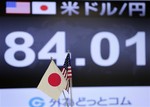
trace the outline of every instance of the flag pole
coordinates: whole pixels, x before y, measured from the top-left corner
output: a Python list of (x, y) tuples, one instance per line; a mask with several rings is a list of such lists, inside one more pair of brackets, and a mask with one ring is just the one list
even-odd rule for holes
[(72, 78), (70, 78), (70, 99), (71, 107), (73, 106), (73, 102), (72, 93)]
[(67, 99), (65, 95), (64, 91), (63, 89), (63, 93), (66, 103), (67, 107), (69, 107)]

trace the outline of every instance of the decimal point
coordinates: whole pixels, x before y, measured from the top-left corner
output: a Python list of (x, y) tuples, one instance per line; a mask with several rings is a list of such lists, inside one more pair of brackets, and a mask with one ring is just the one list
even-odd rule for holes
[(75, 65), (78, 66), (85, 66), (86, 64), (86, 59), (84, 58), (76, 58), (75, 61)]

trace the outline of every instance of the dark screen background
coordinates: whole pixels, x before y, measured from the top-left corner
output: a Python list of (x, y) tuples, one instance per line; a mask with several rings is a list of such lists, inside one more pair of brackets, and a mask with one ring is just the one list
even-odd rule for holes
[[(144, 17), (139, 17), (136, 15), (132, 17), (129, 17), (125, 15), (121, 16), (114, 16), (110, 17), (106, 16), (101, 17), (97, 15), (85, 16), (82, 14), (78, 16), (68, 16), (66, 15), (62, 16), (58, 13), (59, 15), (54, 16), (50, 16), (46, 15), (45, 16), (39, 15), (4, 15), (4, 14), (0, 16), (0, 65), (0, 88), (13, 88), (32, 87), (36, 87), (48, 66), (50, 62), (50, 59), (44, 60), (39, 60), (37, 56), (39, 51), (43, 48), (46, 43), (51, 39), (56, 32), (60, 31), (64, 31), (66, 36), (66, 49), (69, 49), (72, 55), (71, 61), (73, 74), (73, 86), (149, 86), (150, 84), (150, 51), (149, 47), (150, 45), (150, 21), (148, 15)], [(9, 33), (15, 32), (13, 31), (23, 31), (31, 34), (34, 39), (34, 42), (31, 48), (35, 52), (36, 56), (34, 62), (30, 65), (26, 67), (15, 67), (7, 64), (4, 58), (5, 51), (9, 48), (5, 43), (5, 39)], [(94, 63), (91, 57), (90, 51), (90, 47), (91, 41), (95, 34), (100, 32), (111, 32), (116, 36), (119, 41), (120, 50), (120, 54), (118, 59), (116, 63), (111, 66), (103, 67), (105, 66), (100, 66)], [(140, 31), (145, 32), (146, 40), (146, 66), (137, 66), (136, 64), (135, 49), (135, 45), (129, 47), (125, 47), (125, 40), (137, 35), (135, 34)], [(107, 40), (103, 40), (101, 50), (102, 48), (102, 57), (107, 59), (109, 55), (109, 44)], [(86, 66), (76, 66), (75, 61), (76, 58), (86, 58)], [(21, 59), (25, 57), (24, 53), (19, 52), (16, 54), (16, 58)], [(56, 52), (55, 46), (51, 51)], [(59, 66), (60, 69), (63, 66)]]

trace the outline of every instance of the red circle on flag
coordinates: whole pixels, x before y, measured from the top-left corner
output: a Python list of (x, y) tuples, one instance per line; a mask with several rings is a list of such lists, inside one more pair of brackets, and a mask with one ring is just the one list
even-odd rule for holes
[(59, 74), (55, 73), (51, 73), (53, 74), (49, 75), (48, 79), (48, 83), (52, 86), (56, 87), (56, 86), (60, 85), (61, 81), (61, 76), (60, 78)]
[(43, 5), (39, 8), (41, 8), (41, 10), (45, 11), (49, 8), (45, 5)]

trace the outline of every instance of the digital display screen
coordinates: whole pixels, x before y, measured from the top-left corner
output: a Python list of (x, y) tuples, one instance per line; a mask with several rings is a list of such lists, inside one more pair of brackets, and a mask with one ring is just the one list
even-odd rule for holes
[[(118, 2), (112, 1), (44, 1), (8, 1), (1, 3), (2, 7), (0, 17), (0, 66), (1, 67), (0, 74), (0, 88), (8, 88), (37, 87), (38, 84), (50, 63), (50, 59), (52, 56), (57, 65), (61, 70), (68, 50), (71, 52), (71, 60), (73, 84), (74, 87), (95, 86), (150, 86), (150, 48), (149, 50), (150, 42), (150, 15), (149, 8), (150, 2), (146, 1), (120, 1)], [(18, 10), (23, 4), (27, 8), (20, 10)]]

